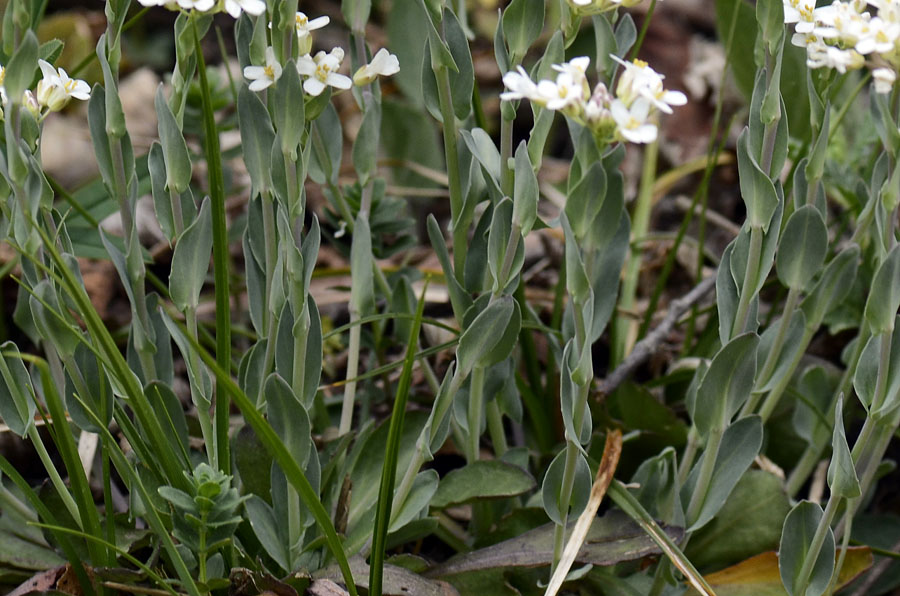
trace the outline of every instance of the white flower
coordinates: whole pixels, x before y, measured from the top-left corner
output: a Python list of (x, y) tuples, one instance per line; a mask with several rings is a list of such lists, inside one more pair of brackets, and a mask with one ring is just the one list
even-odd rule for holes
[(814, 24), (813, 12), (815, 8), (815, 0), (784, 0), (784, 22), (787, 24), (796, 23), (795, 30), (800, 33), (805, 33), (813, 30)]
[(865, 62), (864, 57), (854, 49), (842, 50), (834, 46), (822, 45), (818, 46), (809, 46), (807, 49), (807, 65), (811, 68), (819, 68), (824, 67), (833, 68), (844, 74), (849, 69), (854, 69), (862, 67)]
[(823, 40), (811, 32), (807, 33), (795, 32), (792, 37), (791, 40), (792, 45), (799, 47), (808, 47), (812, 45), (824, 44)]
[(586, 81), (586, 72), (590, 62), (590, 58), (582, 56), (574, 58), (568, 62), (561, 64), (552, 65), (552, 68), (558, 72), (568, 74), (574, 82), (578, 83)]
[(629, 109), (620, 99), (613, 100), (610, 108), (611, 114), (617, 125), (617, 131), (621, 137), (628, 141), (636, 143), (651, 143), (656, 140), (658, 132), (656, 125), (647, 122), (650, 110), (650, 102), (643, 98), (637, 98)]
[(556, 81), (544, 80), (540, 81), (537, 85), (537, 90), (542, 102), (545, 102), (546, 107), (551, 110), (561, 110), (584, 101), (585, 92), (583, 83), (580, 81), (575, 81), (569, 73), (563, 72), (557, 76)]
[(850, 45), (855, 45), (856, 38), (863, 32), (862, 28), (870, 18), (871, 14), (858, 12), (853, 6), (836, 0), (832, 5), (815, 8), (813, 15), (817, 25), (813, 30), (818, 36), (825, 38), (840, 38), (850, 41)]
[(323, 16), (310, 20), (304, 12), (297, 12), (295, 18), (295, 27), (298, 38), (304, 38), (310, 35), (310, 32), (314, 30), (319, 29), (327, 25), (330, 21), (329, 16)]
[(865, 55), (873, 52), (884, 53), (891, 52), (894, 48), (900, 34), (900, 23), (890, 23), (880, 18), (874, 17), (868, 24), (866, 34), (862, 35), (855, 45), (855, 49), (861, 54)]
[(381, 48), (373, 57), (370, 63), (359, 68), (353, 77), (353, 81), (356, 85), (361, 86), (368, 84), (375, 80), (379, 76), (389, 76), (399, 72), (399, 61), (396, 55), (392, 54), (385, 48)]
[(273, 47), (267, 47), (265, 51), (266, 66), (246, 66), (243, 72), (244, 77), (252, 81), (249, 86), (250, 91), (260, 91), (274, 84), (280, 77), (282, 73), (282, 67), (275, 57)]
[(632, 63), (626, 62), (614, 55), (610, 56), (626, 68), (620, 79), (616, 91), (617, 97), (629, 106), (639, 97), (643, 97), (653, 104), (657, 109), (669, 114), (673, 113), (672, 106), (679, 106), (687, 104), (687, 98), (682, 92), (663, 89), (663, 82), (664, 77), (651, 68), (646, 62), (637, 59)]
[(344, 55), (342, 48), (337, 47), (327, 54), (321, 50), (313, 57), (307, 54), (299, 58), (297, 64), (297, 70), (299, 74), (308, 77), (304, 82), (304, 90), (312, 96), (318, 96), (328, 85), (340, 89), (349, 89), (353, 84), (349, 77), (337, 73)]
[(877, 68), (872, 71), (875, 93), (886, 94), (891, 92), (896, 79), (896, 73), (892, 70), (888, 68)]
[(256, 16), (263, 14), (266, 10), (266, 4), (261, 0), (225, 0), (225, 10), (234, 18), (239, 18), (241, 12), (245, 12), (251, 15)]
[(182, 9), (187, 10), (194, 9), (201, 12), (205, 12), (211, 10), (215, 4), (215, 0), (177, 0), (177, 3)]
[(63, 68), (56, 69), (46, 61), (39, 59), (38, 63), (43, 74), (43, 78), (37, 85), (36, 101), (41, 105), (45, 106), (51, 111), (59, 111), (73, 98), (81, 100), (89, 100), (91, 88), (85, 81), (70, 78)]
[(504, 92), (500, 94), (500, 99), (506, 101), (522, 99), (528, 99), (534, 101), (543, 101), (542, 96), (538, 93), (537, 86), (531, 79), (522, 66), (517, 66), (517, 70), (508, 72), (503, 77), (503, 83), (508, 91)]
[(329, 16), (323, 16), (310, 20), (304, 12), (297, 12), (295, 16), (295, 29), (298, 40), (298, 50), (300, 55), (309, 54), (312, 48), (312, 40), (311, 31), (322, 28), (330, 22)]

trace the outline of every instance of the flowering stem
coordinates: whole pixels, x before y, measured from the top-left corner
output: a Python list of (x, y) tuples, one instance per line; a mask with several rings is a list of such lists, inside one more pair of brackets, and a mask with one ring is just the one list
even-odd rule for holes
[[(775, 339), (768, 353), (762, 369), (756, 377), (756, 384), (757, 388), (763, 387), (767, 384), (779, 361), (789, 325), (795, 308), (799, 300), (800, 292), (795, 288), (790, 288), (776, 334)], [(746, 416), (752, 414), (765, 392), (756, 389), (744, 405), (741, 415)]]
[[(573, 491), (580, 437), (576, 436), (572, 437), (567, 436), (565, 466), (560, 491), (560, 499), (562, 523), (557, 525), (554, 531), (554, 551), (551, 569), (551, 577), (562, 555), (569, 507)], [(584, 383), (577, 386), (577, 394), (572, 416), (572, 425), (576, 433), (580, 433), (587, 410), (587, 403), (592, 375)], [(592, 349), (587, 340), (587, 331), (583, 315), (584, 305), (575, 303), (573, 311), (575, 326), (575, 342), (583, 351)]]
[(502, 417), (502, 412), (499, 406), (497, 397), (485, 404), (488, 428), (496, 457), (500, 458), (508, 449)]
[(554, 531), (554, 548), (551, 569), (551, 577), (559, 563), (564, 547), (569, 505), (573, 491), (578, 452), (578, 447), (575, 442), (578, 438), (570, 438), (566, 443), (566, 455), (565, 464), (560, 491), (559, 502), (562, 508), (560, 512), (562, 523), (556, 525)]
[(507, 196), (512, 197), (514, 192), (513, 183), (513, 172), (509, 167), (509, 160), (512, 155), (512, 121), (504, 117), (501, 111), (500, 150), (500, 166), (501, 178), (500, 183), (502, 192)]
[(476, 365), (471, 374), (468, 408), (468, 440), (466, 454), (467, 463), (472, 463), (479, 459), (480, 433), (483, 419), (482, 412), (483, 409), (485, 372), (484, 367)]
[(181, 200), (174, 186), (170, 186), (169, 191), (170, 204), (173, 216), (173, 220), (175, 228), (175, 233), (176, 239), (179, 239), (184, 229), (184, 221)]
[(404, 504), (411, 490), (415, 478), (419, 470), (426, 460), (426, 451), (434, 440), (453, 402), (455, 396), (468, 376), (456, 368), (446, 392), (439, 392), (436, 400), (433, 406), (433, 410), (430, 422), (422, 431), (416, 443), (416, 448), (411, 462), (405, 473), (403, 478), (394, 495), (392, 507), (392, 519)]
[[(464, 206), (461, 185), (457, 147), (457, 141), (458, 131), (452, 101), (452, 95), (448, 70), (446, 66), (437, 64), (433, 61), (432, 66), (437, 82), (440, 106), (443, 124), (443, 139), (448, 178), (452, 222), (454, 271), (458, 281), (463, 282), (466, 253), (468, 225), (463, 219), (463, 210)], [(433, 54), (438, 50), (432, 49)]]
[[(656, 174), (658, 151), (658, 140), (646, 146), (644, 156), (639, 195), (636, 201), (631, 230), (632, 247), (628, 256), (619, 303), (620, 310), (629, 311), (633, 308), (641, 267), (642, 255), (640, 250), (634, 242), (646, 235), (649, 225), (649, 218), (653, 203), (653, 187)], [(623, 361), (636, 339), (638, 329), (635, 321), (619, 317), (615, 324), (615, 339), (610, 365), (614, 367)]]
[[(263, 309), (263, 326), (265, 330), (266, 344), (262, 378), (266, 377), (273, 366), (277, 324), (277, 313), (271, 311), (272, 290), (277, 256), (277, 241), (275, 228), (274, 201), (270, 194), (265, 194), (261, 197), (265, 251), (265, 305)], [(264, 384), (261, 382), (257, 399), (257, 407), (261, 406), (264, 402)]]
[(750, 226), (750, 243), (747, 264), (732, 330), (732, 337), (741, 334), (746, 328), (750, 303), (756, 293), (752, 289), (758, 282), (759, 267), (763, 238), (763, 229), (758, 226)]
[[(146, 334), (151, 328), (147, 311), (145, 289), (144, 291), (145, 271), (142, 261), (139, 270), (133, 279), (127, 281), (132, 285), (134, 300), (133, 311), (138, 320), (139, 331), (134, 332), (135, 345), (146, 380), (150, 381), (156, 378), (156, 368), (153, 353), (155, 349)], [(115, 191), (119, 203), (121, 219), (125, 236), (125, 246), (126, 254), (134, 249), (138, 251), (134, 236), (136, 230), (132, 211), (133, 207), (128, 199), (128, 193), (127, 182), (125, 178), (124, 161), (121, 138), (117, 138), (109, 134), (110, 149), (113, 167)]]
[(709, 431), (697, 482), (685, 515), (685, 523), (689, 527), (696, 521), (707, 497), (709, 485), (711, 480), (724, 432), (723, 428), (714, 427)]
[[(793, 359), (776, 385), (768, 394), (759, 411), (759, 415), (765, 423), (773, 413), (781, 397), (789, 385), (794, 372), (799, 365), (805, 353), (805, 349), (811, 341), (817, 330), (817, 326), (807, 326), (800, 341), (802, 348), (797, 349)], [(833, 405), (829, 410), (833, 412), (834, 409)], [(750, 413), (749, 410), (745, 413)]]
[[(827, 438), (823, 438), (823, 440), (809, 444), (800, 459), (797, 465), (788, 477), (786, 484), (786, 493), (793, 498), (805, 482), (815, 467), (827, 442)], [(827, 413), (829, 420), (835, 410), (835, 404), (842, 394), (846, 395), (850, 388), (862, 352), (869, 338), (869, 330), (863, 319), (863, 323), (860, 328), (852, 355), (838, 385), (833, 394)]]

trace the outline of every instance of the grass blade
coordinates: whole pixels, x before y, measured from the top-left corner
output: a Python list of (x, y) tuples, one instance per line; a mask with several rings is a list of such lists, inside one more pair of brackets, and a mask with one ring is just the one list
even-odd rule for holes
[[(218, 134), (210, 94), (205, 63), (195, 22), (193, 22), (195, 47), (198, 64), (204, 125), (204, 143), (209, 175), (209, 192), (211, 201), (213, 225), (213, 247), (216, 329), (216, 361), (223, 370), (230, 371), (231, 349), (231, 334), (228, 239), (226, 226), (224, 182)], [(218, 468), (226, 473), (231, 471), (228, 436), (230, 401), (229, 389), (217, 383), (215, 409), (215, 436)]]
[(416, 358), (416, 349), (422, 321), (427, 287), (427, 282), (419, 300), (411, 329), (402, 371), (399, 381), (391, 416), (377, 505), (370, 564), (369, 593), (373, 596), (381, 596), (382, 592), (384, 558), (387, 533), (390, 522), (400, 438), (404, 421), (411, 382), (412, 372)]

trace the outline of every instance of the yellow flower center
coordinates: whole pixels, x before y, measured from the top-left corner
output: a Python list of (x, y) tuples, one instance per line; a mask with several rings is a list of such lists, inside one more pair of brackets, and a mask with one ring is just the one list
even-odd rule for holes
[(64, 84), (64, 88), (67, 93), (69, 93), (73, 92), (76, 86), (76, 82), (74, 79), (70, 79)]
[(633, 61), (636, 67), (637, 66), (640, 68), (644, 68), (648, 66), (648, 63), (642, 60), (636, 59)]
[(316, 66), (315, 75), (317, 79), (324, 83), (326, 82), (329, 75), (331, 71), (331, 68), (328, 64), (322, 63)]
[(304, 15), (297, 15), (296, 18), (296, 23), (298, 27), (306, 27), (309, 18)]
[(273, 66), (269, 65), (268, 65), (264, 67), (264, 74), (270, 79), (274, 79), (275, 75)]

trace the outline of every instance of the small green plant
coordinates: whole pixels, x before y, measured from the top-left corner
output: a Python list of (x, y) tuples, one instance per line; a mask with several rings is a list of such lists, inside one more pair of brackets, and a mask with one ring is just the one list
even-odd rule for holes
[[(38, 40), (49, 3), (6, 1), (0, 43), (0, 236), (17, 255), (1, 271), (18, 285), (15, 310), (0, 330), (0, 415), (9, 432), (31, 442), (50, 483), (36, 489), (1, 455), (0, 504), (0, 542), (22, 550), (11, 579), (67, 561), (83, 592), (256, 593), (344, 588), (348, 594), (456, 593), (833, 594), (861, 574), (854, 593), (886, 594), (898, 585), (873, 556), (894, 556), (899, 535), (876, 490), (900, 417), (900, 250), (896, 224), (900, 202), (900, 6), (897, 1), (717, 0), (714, 11), (725, 60), (706, 156), (663, 173), (659, 141), (689, 99), (640, 56), (657, 5), (651, 0), (639, 30), (631, 14), (635, 0), (511, 0), (497, 14), (467, 2), (343, 0), (328, 16), (308, 16), (294, 0), (109, 0), (96, 50), (68, 71), (63, 42)], [(138, 156), (119, 91), (133, 27), (156, 35), (144, 15), (171, 10), (174, 64), (152, 96), (159, 139)], [(50, 121), (82, 101), (100, 177), (80, 190), (67, 191), (41, 163)], [(676, 183), (695, 185), (692, 203), (672, 237), (652, 291), (641, 283), (657, 197)], [(90, 302), (78, 257), (106, 258), (116, 272), (131, 316), (123, 330), (112, 329)], [(720, 255), (708, 240), (707, 222), (722, 221), (708, 200), (716, 168), (732, 163), (745, 217)], [(171, 261), (152, 256), (137, 233), (141, 195), (149, 199)], [(747, 101), (731, 120), (745, 125), (732, 140), (723, 97), (730, 78)], [(686, 291), (672, 275), (683, 247), (697, 248)], [(346, 300), (321, 311), (321, 281), (329, 275)], [(501, 74), (502, 90), (478, 76), (488, 46)], [(641, 368), (666, 340), (676, 346), (662, 368)], [(122, 234), (108, 233), (97, 221), (115, 212)], [(78, 78), (94, 60), (100, 69), (93, 86)], [(640, 154), (636, 197), (625, 175)], [(416, 265), (422, 242), (438, 270)], [(241, 146), (223, 151), (220, 137), (238, 133)], [(346, 261), (344, 269), (319, 266), (324, 254)], [(410, 206), (427, 211), (420, 231)], [(538, 236), (547, 254), (533, 256)]]

